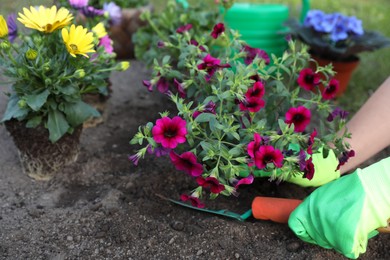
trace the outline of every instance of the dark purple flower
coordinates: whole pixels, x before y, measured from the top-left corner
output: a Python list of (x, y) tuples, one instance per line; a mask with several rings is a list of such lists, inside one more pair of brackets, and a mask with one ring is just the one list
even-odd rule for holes
[(116, 25), (120, 24), (121, 23), (122, 15), (122, 11), (120, 7), (114, 2), (110, 2), (108, 3), (104, 3), (103, 6), (103, 10), (108, 13), (111, 24)]
[(320, 76), (319, 74), (314, 72), (311, 68), (305, 68), (301, 70), (298, 77), (297, 82), (299, 86), (306, 90), (311, 91), (315, 88), (314, 87), (320, 84)]
[(337, 93), (339, 89), (339, 81), (333, 78), (333, 79), (330, 80), (328, 85), (326, 87), (322, 92), (322, 98), (326, 100), (334, 99), (335, 98)]
[(17, 36), (18, 30), (16, 22), (16, 15), (15, 13), (11, 13), (7, 18), (8, 33), (9, 41), (12, 43), (14, 41)]
[(148, 89), (148, 91), (152, 92), (153, 90), (153, 86), (151, 82), (152, 81), (146, 80), (144, 80), (142, 81), (144, 86)]
[(348, 161), (350, 157), (354, 157), (355, 155), (355, 154), (354, 150), (349, 150), (351, 151), (346, 151), (342, 153), (341, 157), (337, 158), (339, 159), (339, 163), (336, 169), (337, 170)]
[(267, 53), (263, 50), (257, 48), (253, 48), (247, 45), (245, 47), (244, 45), (243, 51), (245, 51), (247, 55), (246, 56), (244, 60), (245, 64), (247, 64), (247, 65), (251, 64), (256, 57), (260, 58), (264, 60), (266, 65), (267, 65), (270, 63), (270, 59)]
[(216, 39), (225, 31), (225, 27), (223, 23), (219, 23), (215, 25), (212, 32), (211, 31), (211, 36), (215, 39)]
[(135, 166), (137, 166), (140, 158), (140, 155), (138, 154), (133, 154), (135, 155), (131, 155), (127, 158), (132, 161)]
[(182, 34), (187, 31), (188, 31), (193, 27), (192, 24), (187, 24), (182, 26), (181, 26), (178, 28), (177, 28), (176, 32), (180, 34)]
[(192, 196), (186, 194), (182, 194), (181, 196), (181, 200), (185, 202), (188, 201), (190, 201), (192, 205), (192, 206), (200, 208), (204, 208), (205, 206), (205, 204), (200, 201), (198, 197)]
[(201, 51), (205, 52), (207, 50), (203, 47), (205, 46), (199, 45), (199, 44), (195, 39), (191, 39), (189, 43), (192, 45), (197, 46), (198, 46), (198, 47)]
[(201, 177), (197, 177), (196, 180), (199, 186), (200, 186), (204, 188), (210, 188), (210, 192), (216, 194), (218, 194), (224, 190), (225, 190), (225, 186), (223, 184), (219, 183), (218, 179), (217, 179), (214, 177), (209, 177), (205, 178)]
[(150, 145), (148, 145), (147, 148), (147, 150), (149, 154), (153, 154), (157, 156), (155, 157), (161, 157), (169, 154), (171, 150), (172, 149), (161, 147), (156, 147), (154, 148)]
[(203, 63), (199, 64), (198, 67), (199, 70), (204, 70), (208, 73), (207, 74), (205, 77), (206, 81), (209, 81), (216, 71), (221, 68), (230, 68), (230, 65), (228, 64), (220, 64), (221, 61), (218, 59), (213, 57), (209, 54), (207, 54), (203, 59)]
[(204, 113), (209, 113), (216, 114), (215, 108), (216, 110), (216, 105), (213, 101), (209, 101), (206, 105), (204, 109), (205, 110), (199, 111), (195, 111), (193, 114), (193, 118), (195, 118), (201, 114)]
[(313, 178), (315, 171), (314, 165), (312, 161), (312, 160), (311, 156), (307, 161), (306, 159), (306, 165), (304, 170), (303, 171), (303, 178), (308, 178), (306, 179), (311, 180)]
[(160, 77), (156, 84), (157, 88), (158, 91), (164, 94), (168, 92), (169, 86), (169, 82), (165, 79), (167, 78), (161, 77)]
[(328, 115), (327, 120), (327, 121), (331, 122), (333, 121), (335, 117), (340, 116), (341, 119), (346, 119), (347, 115), (348, 117), (349, 112), (345, 111), (338, 107), (337, 107)]
[(315, 128), (312, 133), (311, 133), (309, 138), (308, 143), (307, 153), (311, 155), (312, 155), (313, 152), (312, 149), (314, 142), (314, 140), (317, 135), (317, 131)]
[(300, 150), (298, 157), (298, 162), (300, 170), (303, 172), (306, 167), (306, 152), (304, 150)]
[(89, 17), (103, 16), (105, 11), (101, 9), (97, 9), (91, 6), (87, 6), (80, 9), (81, 12), (84, 16)]
[(174, 85), (176, 88), (178, 92), (180, 97), (183, 98), (187, 97), (186, 96), (186, 93), (183, 87), (182, 83), (178, 82), (175, 77), (174, 79)]
[(158, 41), (157, 43), (157, 47), (160, 48), (164, 48), (165, 47), (165, 43), (162, 41)]

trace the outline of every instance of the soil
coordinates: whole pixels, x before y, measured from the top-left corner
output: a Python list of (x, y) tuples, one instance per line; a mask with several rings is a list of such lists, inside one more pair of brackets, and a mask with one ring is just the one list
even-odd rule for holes
[[(150, 74), (141, 62), (132, 61), (132, 67), (126, 72), (114, 73), (111, 79), (113, 91), (107, 107), (107, 117), (102, 124), (83, 130), (81, 137), (81, 152), (76, 163), (63, 168), (51, 181), (35, 181), (23, 173), (15, 146), (4, 126), (0, 126), (0, 259), (210, 259), (345, 259), (342, 255), (332, 250), (323, 249), (317, 246), (301, 242), (286, 225), (250, 219), (244, 222), (190, 209), (171, 203), (161, 197), (179, 199), (179, 195), (195, 187), (190, 177), (175, 170), (168, 159), (148, 156), (135, 167), (128, 159), (128, 154), (134, 154), (138, 147), (130, 146), (129, 142), (139, 126), (157, 118), (159, 112), (167, 109), (167, 98), (157, 93), (149, 93), (142, 85), (142, 79), (148, 79)], [(302, 199), (312, 191), (286, 183), (278, 184), (258, 179), (255, 185), (241, 189), (239, 197), (220, 198), (206, 203), (208, 208), (229, 210), (242, 213), (249, 209), (253, 198), (257, 196), (269, 196)], [(360, 259), (389, 259), (390, 235), (380, 234), (369, 241), (368, 250)], [(0, 114), (5, 110), (6, 100), (3, 94), (0, 98)]]

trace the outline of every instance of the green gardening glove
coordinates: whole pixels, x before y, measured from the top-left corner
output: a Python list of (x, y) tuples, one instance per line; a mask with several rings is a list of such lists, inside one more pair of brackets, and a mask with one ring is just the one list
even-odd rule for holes
[[(310, 180), (306, 178), (303, 178), (303, 174), (290, 177), (287, 182), (293, 183), (303, 187), (317, 187), (327, 183), (340, 177), (340, 171), (336, 169), (339, 163), (339, 162), (332, 150), (330, 150), (327, 157), (323, 159), (322, 147), (319, 153), (312, 154), (312, 161), (314, 165), (315, 171), (313, 178)], [(255, 170), (253, 173), (255, 177), (270, 177), (271, 173), (260, 170)], [(248, 170), (241, 173), (240, 174), (241, 177), (246, 177), (249, 173), (249, 166)]]
[(290, 215), (288, 223), (290, 227), (298, 237), (307, 242), (316, 244), (326, 248), (332, 248), (350, 258), (356, 258), (362, 253), (366, 251), (368, 239), (377, 234), (376, 228), (387, 226), (387, 221), (390, 216), (390, 157), (365, 168), (357, 170), (351, 174), (329, 183), (317, 189), (298, 206)]

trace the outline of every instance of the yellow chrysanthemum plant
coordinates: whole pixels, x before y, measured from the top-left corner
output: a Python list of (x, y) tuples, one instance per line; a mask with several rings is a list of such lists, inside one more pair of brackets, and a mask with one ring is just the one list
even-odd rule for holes
[(109, 52), (104, 45), (100, 44), (100, 39), (105, 36), (99, 25), (94, 31), (79, 25), (72, 24), (74, 17), (66, 8), (48, 7), (40, 6), (36, 7), (24, 8), (18, 15), (17, 20), (28, 29), (26, 34), (19, 33), (18, 38), (11, 43), (8, 38), (9, 29), (13, 28), (15, 34), (16, 21), (12, 26), (8, 25), (4, 17), (0, 15), (0, 73), (6, 76), (9, 89), (6, 93), (9, 98), (6, 110), (1, 121), (17, 120), (25, 123), (26, 127), (31, 128), (43, 126), (48, 130), (50, 142), (56, 142), (67, 133), (72, 133), (74, 129), (92, 117), (101, 116), (97, 110), (83, 101), (83, 95), (91, 93), (108, 95), (108, 80), (111, 72), (115, 70), (120, 71), (128, 67), (128, 63), (116, 63), (113, 58), (115, 54)]

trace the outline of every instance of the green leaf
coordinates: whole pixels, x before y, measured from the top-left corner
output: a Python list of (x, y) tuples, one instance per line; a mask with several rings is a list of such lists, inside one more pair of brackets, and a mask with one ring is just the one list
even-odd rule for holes
[(209, 122), (211, 120), (216, 118), (216, 116), (214, 114), (210, 113), (202, 113), (196, 117), (195, 122), (201, 123), (202, 122)]
[(38, 126), (42, 121), (42, 117), (40, 116), (35, 116), (31, 118), (27, 121), (26, 126), (28, 128), (34, 128)]
[(45, 104), (50, 93), (48, 89), (45, 89), (44, 91), (36, 95), (26, 95), (26, 99), (25, 97), (26, 102), (31, 108), (32, 110), (37, 111)]
[(52, 143), (53, 143), (59, 140), (68, 130), (70, 126), (69, 125), (65, 118), (64, 114), (57, 110), (50, 110), (48, 114), (48, 118), (47, 127), (49, 131), (49, 138)]
[(28, 109), (26, 108), (20, 108), (18, 104), (19, 100), (19, 98), (15, 95), (11, 95), (11, 96), (8, 101), (6, 109), (2, 119), (1, 122), (7, 121), (13, 118), (24, 118), (28, 113)]
[(66, 116), (66, 118), (70, 125), (75, 126), (77, 126), (83, 123), (88, 119), (92, 117), (99, 117), (100, 113), (94, 108), (88, 104), (80, 100), (78, 102), (74, 103), (68, 103), (64, 108), (64, 112)]

